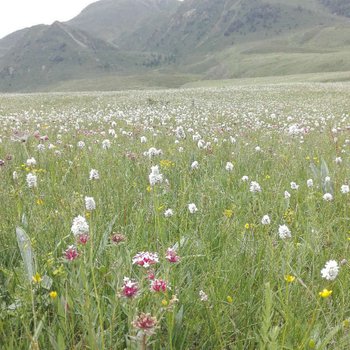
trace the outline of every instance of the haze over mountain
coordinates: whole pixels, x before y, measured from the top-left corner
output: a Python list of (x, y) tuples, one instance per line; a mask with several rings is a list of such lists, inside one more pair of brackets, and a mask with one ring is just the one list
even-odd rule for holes
[(49, 26), (40, 25), (18, 31), (0, 40), (0, 91), (27, 91), (104, 89), (109, 90), (132, 87), (178, 86), (191, 80), (263, 76), (318, 72), (350, 71), (350, 3), (346, 0), (188, 0), (181, 2), (174, 0), (101, 0), (88, 6), (76, 17), (65, 23), (56, 22)]

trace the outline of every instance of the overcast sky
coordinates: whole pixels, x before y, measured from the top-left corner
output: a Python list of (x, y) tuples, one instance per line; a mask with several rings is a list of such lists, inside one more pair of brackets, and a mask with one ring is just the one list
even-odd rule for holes
[(81, 10), (89, 4), (94, 2), (97, 0), (0, 0), (0, 38), (1, 38), (19, 29), (38, 24), (52, 24), (55, 20), (64, 21), (69, 20), (81, 12)]

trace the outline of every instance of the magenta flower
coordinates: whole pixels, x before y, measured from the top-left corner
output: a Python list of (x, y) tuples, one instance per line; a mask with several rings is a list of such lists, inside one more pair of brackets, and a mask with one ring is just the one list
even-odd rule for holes
[(81, 234), (76, 237), (77, 239), (77, 243), (84, 245), (86, 244), (89, 239), (89, 234)]
[(166, 281), (165, 281), (161, 279), (153, 279), (155, 280), (151, 281), (151, 285), (150, 290), (153, 292), (166, 292), (168, 288), (169, 289), (170, 289)]
[(140, 252), (133, 257), (132, 262), (134, 264), (147, 268), (150, 266), (159, 262), (158, 255), (157, 253), (145, 252)]
[(176, 263), (180, 261), (180, 257), (177, 254), (176, 250), (172, 248), (168, 248), (166, 255), (166, 259), (170, 262), (172, 263)]
[(122, 296), (128, 298), (132, 298), (136, 296), (138, 294), (139, 290), (137, 282), (127, 277), (124, 277), (124, 282), (121, 293)]
[(65, 259), (69, 260), (67, 261), (72, 261), (78, 258), (79, 254), (75, 246), (73, 245), (69, 246), (68, 247), (65, 251), (64, 254)]

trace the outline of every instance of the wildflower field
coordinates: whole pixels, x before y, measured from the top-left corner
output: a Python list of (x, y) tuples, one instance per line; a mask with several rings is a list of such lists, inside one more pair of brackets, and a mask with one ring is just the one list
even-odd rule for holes
[(100, 93), (0, 95), (0, 350), (16, 349), (165, 349), (169, 350), (192, 349), (334, 349), (350, 349), (350, 193), (350, 85), (345, 83), (320, 84), (310, 83), (187, 89), (177, 90)]

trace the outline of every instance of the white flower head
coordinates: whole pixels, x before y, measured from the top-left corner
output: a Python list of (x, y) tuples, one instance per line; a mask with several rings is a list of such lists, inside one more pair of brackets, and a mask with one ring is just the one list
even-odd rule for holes
[(193, 163), (192, 161), (191, 168), (192, 170), (196, 170), (199, 169), (199, 165), (198, 161), (194, 161)]
[(32, 188), (37, 187), (37, 176), (31, 173), (28, 173), (26, 177), (27, 184), (29, 188)]
[(240, 179), (244, 182), (248, 182), (249, 181), (249, 177), (245, 175)]
[(89, 179), (92, 180), (98, 180), (99, 178), (99, 174), (98, 170), (94, 169), (92, 169), (90, 170)]
[(147, 138), (145, 136), (141, 136), (140, 141), (142, 143), (146, 143), (147, 142)]
[(313, 183), (313, 179), (308, 179), (307, 182), (307, 186), (308, 188), (312, 188), (314, 184)]
[(86, 210), (91, 211), (96, 209), (96, 204), (94, 198), (92, 197), (85, 196), (85, 206)]
[(299, 186), (299, 184), (298, 186), (295, 182), (291, 182), (290, 185), (292, 190), (298, 190)]
[(342, 185), (341, 188), (341, 193), (346, 194), (350, 192), (350, 190), (349, 185)]
[(107, 149), (109, 149), (111, 147), (111, 143), (109, 139), (106, 139), (102, 141), (102, 148), (106, 150)]
[(28, 167), (33, 166), (35, 166), (37, 163), (34, 157), (30, 157), (32, 158), (27, 159), (26, 164)]
[(268, 215), (264, 215), (261, 221), (262, 224), (265, 225), (269, 225), (271, 222), (271, 220), (269, 216)]
[(225, 167), (226, 171), (230, 171), (229, 172), (233, 171), (234, 166), (233, 165), (231, 162), (227, 162)]
[(165, 210), (164, 215), (167, 219), (168, 218), (174, 215), (174, 213), (172, 209), (168, 208), (169, 209)]
[(284, 194), (284, 198), (287, 199), (291, 197), (291, 194), (287, 191), (285, 191)]
[(82, 234), (88, 234), (89, 232), (89, 226), (84, 216), (79, 215), (73, 219), (73, 222), (71, 228), (71, 232), (72, 232), (74, 236), (78, 236)]
[(195, 204), (194, 203), (190, 203), (189, 205), (188, 203), (188, 209), (191, 214), (192, 214), (198, 211), (198, 210)]
[(282, 239), (291, 238), (291, 232), (287, 226), (285, 225), (280, 225), (278, 230), (279, 236)]
[(321, 274), (322, 278), (324, 278), (328, 280), (334, 280), (337, 276), (339, 272), (339, 266), (336, 260), (329, 260), (325, 265), (325, 267), (321, 270)]
[(160, 174), (159, 167), (157, 166), (152, 166), (151, 169), (151, 173), (149, 175), (149, 181), (151, 186), (153, 186), (158, 183), (162, 183), (163, 181), (163, 176), (164, 175)]
[(323, 196), (323, 200), (328, 201), (332, 201), (333, 199), (333, 197), (331, 193), (325, 193)]
[(85, 142), (84, 141), (80, 141), (77, 143), (77, 147), (80, 149), (83, 149), (85, 146)]
[(208, 301), (208, 295), (202, 290), (199, 291), (199, 296), (201, 301), (206, 302)]
[(336, 157), (335, 160), (336, 164), (341, 164), (342, 162), (342, 158), (340, 157)]
[(250, 192), (254, 193), (261, 192), (262, 190), (258, 182), (254, 181), (253, 180), (250, 184)]

